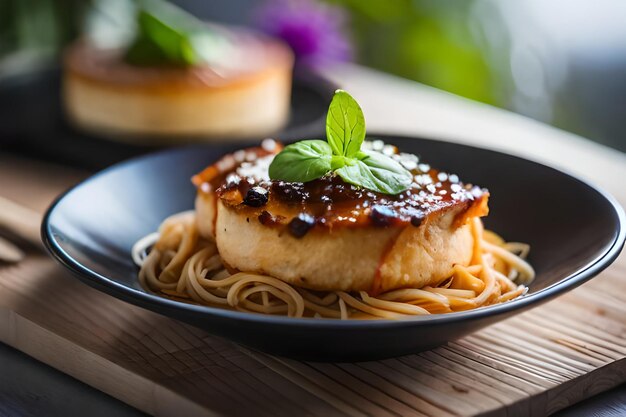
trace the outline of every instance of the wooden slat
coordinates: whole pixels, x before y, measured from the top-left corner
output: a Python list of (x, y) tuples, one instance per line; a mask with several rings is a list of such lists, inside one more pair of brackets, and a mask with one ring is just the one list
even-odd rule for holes
[[(0, 340), (140, 409), (155, 415), (365, 416), (546, 415), (626, 380), (626, 258), (623, 254), (614, 265), (591, 282), (546, 305), (494, 325), (462, 339), (427, 352), (376, 362), (345, 364), (299, 362), (250, 351), (189, 326), (127, 304), (85, 286), (42, 253), (29, 252), (25, 261), (17, 265), (0, 267)], [(42, 212), (55, 195), (86, 174), (79, 172), (0, 154), (0, 194)], [(562, 155), (548, 155), (565, 167), (584, 152), (586, 163), (580, 169), (613, 191), (623, 204), (626, 200), (626, 190), (615, 178), (626, 178), (626, 160), (619, 154), (573, 140), (571, 148), (562, 147), (569, 135), (549, 134), (533, 124), (530, 132), (542, 135), (548, 149), (558, 146)], [(393, 108), (388, 98), (378, 103), (361, 90), (369, 114), (382, 103)], [(524, 154), (518, 147), (521, 133), (516, 130), (509, 150)], [(523, 122), (499, 115), (508, 121), (497, 126), (525, 126)], [(419, 126), (397, 120), (403, 128), (419, 133)], [(414, 96), (434, 100), (428, 90)], [(382, 126), (384, 120), (374, 117), (369, 125)], [(403, 81), (388, 87), (399, 94)], [(432, 118), (443, 117), (444, 113), (431, 109)], [(367, 71), (361, 75), (361, 82), (371, 76)], [(497, 144), (491, 138), (485, 142), (488, 146)], [(481, 110), (472, 110), (482, 121)], [(357, 83), (358, 75), (348, 83)], [(439, 97), (440, 104), (449, 99)]]

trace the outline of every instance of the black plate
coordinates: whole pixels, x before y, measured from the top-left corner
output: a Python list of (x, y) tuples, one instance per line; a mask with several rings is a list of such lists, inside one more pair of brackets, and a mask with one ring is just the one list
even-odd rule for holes
[(531, 262), (538, 273), (527, 296), (507, 303), (465, 312), (419, 317), (404, 321), (343, 321), (324, 319), (297, 319), (245, 313), (185, 304), (156, 296), (144, 291), (137, 281), (137, 270), (130, 257), (131, 246), (137, 239), (155, 230), (165, 217), (193, 207), (195, 191), (189, 181), (189, 177), (226, 152), (233, 150), (234, 146), (195, 146), (153, 154), (111, 167), (71, 189), (50, 207), (43, 224), (43, 239), (53, 255), (87, 284), (126, 301), (197, 326), (251, 347), (275, 354), (304, 359), (353, 361), (375, 359), (412, 353), (434, 347), (551, 299), (583, 283), (608, 266), (618, 255), (625, 239), (624, 212), (611, 196), (571, 176), (544, 165), (501, 153), (467, 146), (423, 139), (377, 136), (407, 151), (423, 155), (425, 160), (442, 169), (460, 174), (465, 181), (488, 187), (491, 192), (491, 213), (485, 224), (508, 239), (531, 243)]
[[(93, 169), (101, 169), (128, 158), (155, 151), (158, 147), (111, 141), (105, 137), (101, 137), (75, 129), (67, 122), (62, 108), (60, 92), (61, 78), (60, 70), (55, 67), (45, 67), (0, 78), (0, 149), (11, 151), (79, 167)], [(303, 68), (297, 68), (294, 73), (289, 124), (274, 136), (282, 140), (319, 136), (323, 133), (324, 121), (328, 104), (337, 86)], [(184, 143), (185, 139), (180, 137), (179, 142)], [(246, 139), (238, 138), (230, 141)]]

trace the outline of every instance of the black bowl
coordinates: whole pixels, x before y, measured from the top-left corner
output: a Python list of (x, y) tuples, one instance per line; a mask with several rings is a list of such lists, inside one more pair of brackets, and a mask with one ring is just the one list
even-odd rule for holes
[(583, 283), (608, 266), (618, 256), (625, 239), (624, 212), (612, 197), (574, 177), (544, 165), (494, 151), (450, 143), (414, 138), (381, 136), (383, 140), (397, 145), (403, 150), (421, 155), (435, 167), (460, 174), (465, 181), (488, 187), (491, 192), (491, 213), (485, 225), (510, 240), (526, 242), (532, 246), (530, 260), (537, 273), (528, 295), (510, 302), (465, 312), (418, 317), (401, 321), (344, 321), (325, 319), (297, 319), (238, 312), (181, 303), (150, 294), (140, 287), (130, 253), (131, 247), (137, 239), (156, 230), (161, 221), (171, 214), (193, 208), (195, 191), (188, 178), (225, 153), (234, 150), (234, 145), (189, 147), (153, 154), (116, 165), (83, 182), (62, 195), (49, 209), (43, 223), (43, 239), (53, 256), (86, 283), (117, 298), (194, 325), (247, 346), (274, 354), (309, 360), (351, 361), (376, 359), (413, 353), (440, 345), (549, 300)]

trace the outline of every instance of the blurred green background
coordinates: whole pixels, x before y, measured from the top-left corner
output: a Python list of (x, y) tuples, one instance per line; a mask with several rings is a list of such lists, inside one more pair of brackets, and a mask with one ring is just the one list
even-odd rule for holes
[[(398, 0), (376, 1), (348, 0), (324, 0), (348, 15), (344, 30), (352, 43), (358, 63), (411, 79), (475, 100), (509, 109), (617, 148), (626, 151), (626, 5), (623, 0), (526, 0), (518, 1), (480, 0)], [(75, 37), (84, 25), (84, 13), (94, 6), (118, 14), (123, 7), (120, 0), (0, 0), (0, 74), (23, 70), (26, 66), (55, 57), (63, 45)], [(181, 6), (202, 18), (237, 24), (249, 24), (255, 9), (263, 6), (260, 2), (249, 0), (177, 0)]]

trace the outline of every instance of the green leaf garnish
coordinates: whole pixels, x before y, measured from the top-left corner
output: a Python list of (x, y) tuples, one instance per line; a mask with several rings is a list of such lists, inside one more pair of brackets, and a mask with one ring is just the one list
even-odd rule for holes
[(337, 89), (330, 104), (326, 122), (327, 142), (320, 140), (305, 140), (289, 145), (275, 157), (268, 170), (271, 180), (282, 180), (292, 182), (308, 182), (333, 172), (342, 178), (345, 182), (384, 194), (397, 194), (409, 188), (412, 182), (412, 174), (392, 158), (377, 152), (360, 150), (365, 137), (365, 122), (362, 110), (356, 101), (345, 91)]
[(378, 152), (365, 152), (365, 157), (362, 159), (357, 159), (353, 165), (346, 165), (340, 168), (335, 171), (345, 182), (385, 194), (396, 194), (409, 188), (412, 181), (412, 176), (402, 165), (390, 158)]
[(356, 100), (343, 90), (337, 90), (334, 95), (329, 108), (326, 121), (326, 129), (327, 139), (335, 155), (340, 155), (353, 157), (359, 152), (365, 137), (365, 122), (363, 113)]
[(137, 32), (134, 40), (128, 48), (124, 57), (126, 62), (138, 66), (151, 66), (168, 65), (185, 67), (196, 65), (204, 61), (207, 54), (204, 49), (211, 46), (206, 39), (214, 39), (217, 46), (218, 35), (214, 33), (205, 25), (193, 16), (170, 4), (157, 0), (144, 0), (139, 3), (137, 15)]
[(321, 177), (331, 171), (332, 151), (328, 143), (322, 140), (304, 140), (286, 146), (274, 159), (269, 168), (269, 172), (270, 178), (279, 179), (291, 182), (307, 182)]

